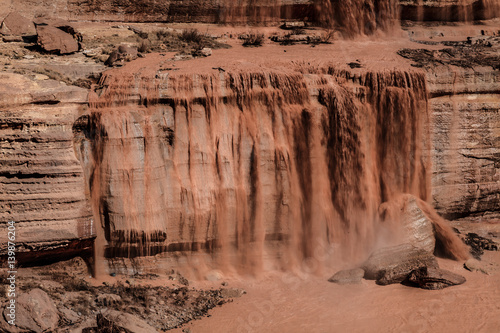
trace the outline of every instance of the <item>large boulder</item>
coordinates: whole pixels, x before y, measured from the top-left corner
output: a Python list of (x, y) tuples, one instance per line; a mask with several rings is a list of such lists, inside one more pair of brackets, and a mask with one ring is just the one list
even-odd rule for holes
[(400, 196), (393, 200), (384, 203), (380, 206), (379, 211), (387, 223), (394, 223), (401, 227), (400, 234), (401, 242), (410, 244), (416, 247), (432, 253), (435, 248), (435, 241), (434, 230), (432, 222), (421, 208), (422, 202), (421, 200), (409, 194), (405, 194)]
[[(40, 289), (34, 289), (26, 293), (22, 294), (17, 298), (16, 303), (15, 323), (18, 330), (26, 330), (32, 332), (37, 332), (50, 331), (56, 328), (59, 320), (59, 316), (58, 311), (54, 303), (46, 293)], [(3, 312), (4, 320), (8, 317), (8, 310), (6, 307)]]
[(438, 268), (437, 260), (432, 254), (425, 250), (417, 248), (409, 243), (396, 246), (382, 248), (372, 253), (362, 266), (365, 272), (364, 278), (369, 279), (376, 280), (377, 284), (385, 285), (403, 282), (412, 271), (419, 269), (423, 267)]
[(157, 333), (156, 329), (148, 324), (143, 320), (132, 315), (127, 313), (113, 310), (107, 309), (101, 313), (97, 315), (97, 325), (98, 329), (104, 328), (109, 330), (109, 332), (123, 332), (142, 333)]
[(81, 42), (83, 39), (82, 35), (73, 24), (68, 21), (64, 20), (60, 18), (50, 17), (39, 17), (34, 19), (33, 23), (34, 22), (36, 26), (52, 26), (72, 35), (77, 41)]
[(331, 277), (328, 281), (331, 282), (344, 285), (345, 284), (360, 284), (362, 280), (365, 273), (363, 269), (359, 268), (355, 268), (357, 269), (343, 270), (338, 272)]
[(451, 286), (463, 284), (466, 280), (463, 276), (443, 269), (426, 267), (423, 267), (410, 273), (408, 277), (408, 281), (413, 284), (421, 288), (425, 289), (436, 290), (445, 288)]
[(6, 16), (2, 23), (0, 27), (0, 33), (5, 35), (24, 36), (32, 36), (36, 35), (36, 31), (34, 23), (30, 20), (22, 16), (16, 12), (12, 12)]
[(131, 61), (132, 60), (137, 59), (138, 55), (138, 51), (136, 47), (131, 47), (127, 45), (121, 45), (117, 47), (117, 49), (113, 51), (105, 62), (105, 65), (109, 66), (113, 66), (118, 64), (122, 64), (121, 65), (125, 62)]
[(67, 33), (62, 30), (52, 26), (46, 25), (38, 25), (36, 29), (38, 36), (38, 43), (45, 51), (63, 54), (68, 54), (73, 53), (79, 51), (79, 43), (71, 34)]

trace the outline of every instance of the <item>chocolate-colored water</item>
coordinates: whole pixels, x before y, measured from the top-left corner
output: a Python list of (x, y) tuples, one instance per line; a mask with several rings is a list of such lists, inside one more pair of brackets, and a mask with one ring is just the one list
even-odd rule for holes
[(84, 151), (94, 209), (103, 227), (100, 246), (106, 248), (105, 256), (109, 258), (145, 256), (167, 251), (205, 251), (212, 254), (213, 263), (219, 267), (255, 272), (263, 270), (268, 253), (273, 252), (272, 268), (293, 269), (312, 258), (316, 269), (320, 269), (325, 260), (316, 260), (321, 252), (352, 260), (362, 258), (378, 243), (382, 225), (377, 212), (380, 204), (402, 193), (410, 193), (424, 200), (429, 199), (428, 118), (425, 79), (422, 74), (402, 71), (360, 72), (338, 71), (329, 66), (313, 69), (299, 65), (296, 71), (285, 73), (275, 71), (255, 72), (229, 72), (206, 75), (174, 74), (163, 76), (146, 72), (131, 74), (124, 70), (113, 70), (101, 80), (99, 95), (91, 96), (91, 113), (87, 118), (86, 143), (81, 146)]
[(399, 18), (399, 3), (395, 0), (351, 0), (347, 1), (331, 0), (314, 0), (306, 4), (297, 4), (292, 1), (280, 0), (260, 0), (240, 1), (226, 0), (221, 8), (220, 21), (227, 24), (262, 24), (279, 22), (283, 20), (303, 20), (329, 28), (337, 28), (346, 36), (353, 36), (361, 34), (372, 34), (378, 29), (386, 30), (396, 25)]
[[(384, 225), (378, 214), (379, 205), (407, 192), (425, 201), (430, 200), (430, 137), (425, 76), (421, 73), (407, 70), (339, 70), (334, 66), (297, 62), (285, 69), (237, 66), (230, 70), (196, 70), (186, 73), (148, 63), (147, 59), (132, 65), (106, 72), (90, 97), (91, 112), (80, 120), (81, 126), (79, 146), (88, 181), (95, 216), (102, 226), (97, 244), (97, 254), (110, 260), (175, 252), (187, 255), (203, 252), (209, 254), (209, 266), (241, 272), (259, 272), (268, 268), (292, 270), (305, 265), (317, 272), (332, 259), (359, 260), (397, 234), (397, 225)], [(377, 28), (389, 28), (396, 14), (394, 0), (367, 2), (320, 1), (318, 5), (326, 16), (319, 19), (329, 26), (342, 26), (348, 35), (372, 33)], [(451, 257), (464, 257), (462, 246), (455, 253), (451, 246), (447, 251)], [(442, 239), (454, 239), (452, 229), (436, 228), (446, 236)]]

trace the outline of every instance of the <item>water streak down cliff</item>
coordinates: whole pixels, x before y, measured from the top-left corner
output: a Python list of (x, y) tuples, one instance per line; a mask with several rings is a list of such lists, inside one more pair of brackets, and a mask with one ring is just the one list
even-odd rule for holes
[(119, 69), (103, 77), (98, 92), (91, 100), (92, 113), (79, 119), (75, 126), (77, 149), (86, 170), (94, 206), (105, 232), (108, 257), (131, 257), (175, 250), (217, 252), (216, 262), (222, 266), (232, 265), (253, 270), (261, 270), (268, 244), (279, 244), (277, 267), (293, 267), (303, 259), (315, 256), (319, 245), (335, 245), (347, 257), (365, 254), (379, 239), (380, 220), (377, 211), (380, 204), (401, 193), (410, 193), (424, 200), (429, 199), (429, 141), (426, 85), (423, 74), (402, 71), (364, 72), (341, 71), (327, 66), (321, 69), (299, 68), (288, 73), (274, 71), (230, 72), (202, 75), (148, 73), (129, 75)]

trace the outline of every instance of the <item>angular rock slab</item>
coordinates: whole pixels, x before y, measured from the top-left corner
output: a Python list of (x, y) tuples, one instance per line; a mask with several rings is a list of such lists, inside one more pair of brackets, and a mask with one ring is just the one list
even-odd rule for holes
[(403, 282), (411, 272), (420, 268), (424, 267), (439, 268), (436, 259), (430, 252), (417, 248), (410, 244), (403, 244), (397, 246), (382, 248), (373, 252), (370, 256), (364, 263), (362, 267), (365, 272), (364, 277), (368, 279), (376, 280), (377, 284), (385, 285)]
[(68, 54), (76, 52), (79, 50), (79, 46), (78, 42), (74, 39), (72, 35), (52, 26), (45, 25), (41, 25), (36, 28), (38, 36), (38, 43), (45, 51), (50, 52), (57, 52), (61, 54)]
[(329, 277), (328, 281), (331, 282), (343, 285), (348, 284), (360, 284), (365, 274), (364, 270), (360, 268), (355, 268), (357, 269), (343, 270), (336, 273), (330, 278)]
[(460, 275), (443, 269), (426, 267), (423, 267), (410, 273), (408, 277), (408, 281), (413, 284), (423, 289), (436, 290), (442, 289), (450, 286), (459, 285), (466, 282), (466, 278)]
[(97, 324), (98, 328), (113, 328), (118, 332), (123, 330), (126, 332), (157, 333), (156, 329), (148, 324), (143, 320), (128, 313), (108, 309), (97, 315)]
[[(40, 289), (34, 289), (26, 293), (22, 294), (17, 298), (15, 318), (16, 328), (22, 330), (27, 330), (31, 332), (37, 332), (50, 331), (56, 328), (59, 320), (59, 316), (58, 311), (54, 303), (46, 293)], [(8, 309), (4, 309), (3, 314), (4, 318), (8, 318)]]
[(22, 16), (16, 12), (11, 12), (3, 21), (0, 27), (0, 33), (5, 35), (24, 36), (33, 36), (37, 34), (34, 23), (30, 20)]

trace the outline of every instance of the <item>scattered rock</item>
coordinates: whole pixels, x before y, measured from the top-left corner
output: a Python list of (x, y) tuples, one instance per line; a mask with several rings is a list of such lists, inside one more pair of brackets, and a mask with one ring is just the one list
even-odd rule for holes
[(331, 282), (344, 285), (345, 284), (360, 284), (362, 279), (365, 274), (364, 270), (360, 268), (355, 268), (357, 269), (343, 270), (338, 272), (333, 275), (328, 281)]
[(372, 253), (362, 266), (365, 272), (364, 278), (377, 280), (377, 284), (385, 285), (403, 282), (411, 272), (423, 267), (438, 268), (437, 260), (430, 252), (417, 248), (409, 243), (396, 246), (383, 248)]
[(108, 307), (113, 305), (120, 304), (122, 301), (121, 297), (119, 295), (111, 294), (101, 294), (97, 296), (96, 303), (105, 307)]
[(97, 314), (97, 325), (98, 329), (108, 329), (102, 332), (120, 332), (124, 330), (127, 332), (153, 333), (157, 333), (157, 330), (148, 324), (143, 320), (136, 317), (130, 314), (118, 311), (107, 309), (101, 313)]
[[(27, 293), (23, 293), (17, 298), (15, 315), (16, 327), (23, 330), (27, 330), (37, 332), (47, 331), (52, 330), (57, 327), (59, 319), (58, 311), (52, 300), (45, 292), (40, 289), (33, 289)], [(3, 313), (4, 318), (9, 318), (9, 309), (5, 308)]]
[(347, 64), (351, 69), (358, 68), (362, 68), (362, 66), (360, 62), (356, 61), (357, 62), (351, 62)]
[(79, 321), (80, 320), (80, 316), (74, 311), (70, 309), (66, 308), (61, 308), (59, 310), (61, 314), (64, 319), (71, 323), (75, 323)]
[(274, 43), (275, 42), (279, 43), (283, 45), (287, 45), (299, 43), (320, 43), (321, 41), (321, 37), (319, 36), (303, 35), (305, 34), (297, 35), (292, 35), (286, 34), (288, 35), (276, 36), (272, 36), (271, 39)]
[(68, 54), (73, 53), (79, 51), (79, 43), (74, 39), (72, 35), (65, 32), (55, 27), (46, 25), (37, 26), (38, 39), (38, 43), (45, 51), (63, 54)]
[(500, 245), (490, 239), (480, 236), (475, 233), (468, 233), (465, 238), (464, 242), (471, 247), (470, 253), (478, 260), (484, 254), (484, 250), (491, 251), (498, 251)]
[(20, 36), (8, 35), (3, 37), (3, 41), (6, 43), (15, 42), (23, 42), (23, 38)]
[(436, 290), (445, 288), (450, 286), (463, 284), (467, 280), (462, 276), (449, 271), (437, 268), (423, 267), (413, 271), (409, 274), (408, 280), (409, 282), (421, 288), (425, 289)]
[(3, 21), (0, 27), (0, 33), (5, 35), (24, 36), (33, 36), (37, 34), (35, 27), (32, 21), (22, 16), (16, 12), (11, 12)]
[(139, 35), (140, 38), (147, 39), (149, 36), (147, 32), (145, 32), (141, 29), (137, 27), (131, 26), (129, 26), (128, 29), (132, 31), (138, 35)]
[(236, 298), (240, 297), (245, 294), (246, 294), (246, 291), (240, 288), (228, 288), (224, 289), (221, 289), (221, 296), (224, 298)]
[(212, 55), (212, 49), (210, 48), (203, 48), (201, 51), (201, 55), (207, 57)]
[(303, 21), (287, 21), (289, 22), (284, 22), (281, 27), (283, 29), (291, 29), (304, 28), (305, 26), (305, 22)]
[(193, 55), (189, 54), (176, 54), (174, 57), (174, 61), (186, 60), (190, 60), (194, 58)]
[(138, 55), (138, 51), (137, 48), (128, 46), (126, 45), (120, 45), (116, 50), (112, 52), (106, 60), (104, 65), (111, 66), (112, 66), (120, 64), (137, 59)]
[(464, 268), (472, 272), (481, 272), (485, 274), (489, 274), (487, 270), (481, 262), (475, 259), (468, 259), (464, 264)]

